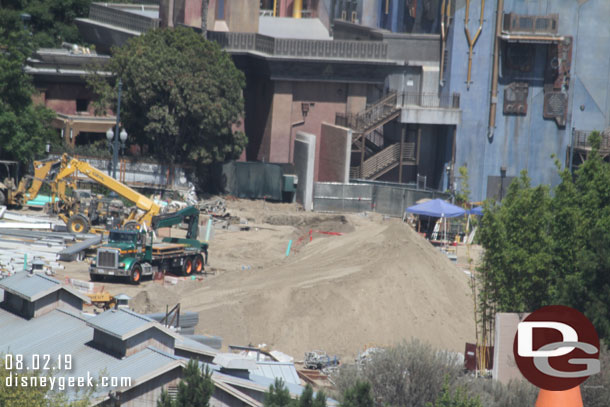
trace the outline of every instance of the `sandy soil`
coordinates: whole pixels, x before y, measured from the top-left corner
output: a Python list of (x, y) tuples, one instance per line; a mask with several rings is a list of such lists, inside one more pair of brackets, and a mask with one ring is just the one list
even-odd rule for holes
[[(333, 355), (352, 357), (369, 345), (389, 345), (414, 336), (444, 349), (463, 352), (465, 342), (474, 340), (473, 304), (468, 276), (464, 272), (465, 252), (458, 252), (458, 267), (401, 221), (372, 214), (331, 215), (299, 212), (294, 205), (239, 200), (228, 202), (231, 214), (241, 217), (250, 227), (249, 231), (216, 230), (210, 244), (209, 268), (216, 273), (200, 281), (180, 281), (176, 286), (148, 280), (137, 286), (113, 282), (103, 283), (104, 288), (114, 294), (125, 293), (133, 297), (132, 306), (139, 312), (162, 311), (180, 302), (183, 310), (199, 311), (201, 320), (195, 332), (221, 336), (224, 344), (255, 345), (265, 343), (300, 360), (305, 351), (319, 349)], [(71, 277), (89, 281), (85, 263), (70, 263), (58, 278)], [(338, 237), (313, 232), (313, 241), (309, 242), (309, 229), (343, 233)], [(293, 240), (293, 249), (289, 257), (284, 256), (289, 240)]]

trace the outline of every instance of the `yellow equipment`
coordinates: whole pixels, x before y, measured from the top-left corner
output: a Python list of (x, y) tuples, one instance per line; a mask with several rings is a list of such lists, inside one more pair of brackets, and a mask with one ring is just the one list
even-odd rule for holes
[[(53, 210), (67, 225), (69, 231), (75, 233), (100, 232), (100, 229), (92, 229), (91, 226), (97, 207), (81, 208), (80, 202), (73, 197), (66, 196), (66, 187), (76, 188), (76, 183), (68, 177), (78, 171), (122, 197), (134, 203), (137, 208), (145, 213), (137, 217), (137, 211), (133, 210), (127, 218), (121, 220), (124, 227), (131, 227), (143, 224), (150, 227), (153, 216), (158, 215), (161, 211), (161, 207), (152, 200), (102, 172), (88, 163), (68, 156), (64, 154), (61, 159), (59, 171), (50, 184), (52, 188), (52, 199), (51, 203)], [(56, 201), (55, 197), (60, 198)]]
[(117, 301), (114, 296), (109, 293), (104, 291), (97, 293), (91, 293), (85, 294), (90, 298), (93, 305), (104, 310), (109, 310), (107, 309), (115, 308), (117, 304)]
[[(6, 171), (6, 176), (0, 184), (0, 205), (21, 207), (28, 201), (36, 198), (42, 186), (53, 174), (53, 170), (57, 170), (59, 166), (58, 160), (43, 160), (41, 161), (34, 161), (34, 175), (23, 177), (17, 186), (17, 173), (19, 163), (15, 161), (0, 161), (0, 163)], [(27, 186), (31, 179), (31, 185)]]

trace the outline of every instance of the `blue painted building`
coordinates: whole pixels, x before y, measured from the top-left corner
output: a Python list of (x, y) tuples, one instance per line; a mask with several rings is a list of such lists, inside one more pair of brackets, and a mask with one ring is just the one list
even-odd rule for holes
[(443, 0), (324, 0), (332, 16), (334, 8), (334, 18), (357, 22), (365, 26), (385, 29), (397, 33), (438, 33), (440, 29), (440, 7)]
[[(595, 130), (604, 130), (610, 123), (610, 26), (607, 21), (610, 11), (610, 0), (503, 0), (498, 39), (498, 69), (494, 72), (494, 53), (496, 38), (496, 11), (502, 0), (484, 2), (483, 21), (480, 23), (481, 0), (471, 0), (469, 10), (465, 0), (457, 0), (447, 38), (447, 59), (444, 67), (442, 93), (461, 93), (462, 123), (457, 127), (455, 168), (467, 165), (473, 201), (504, 193), (509, 181), (523, 170), (527, 170), (534, 184), (558, 184), (559, 178), (551, 155), (556, 156), (562, 164), (568, 165), (573, 134)], [(470, 80), (467, 84), (469, 65), (469, 46), (466, 27), (473, 41), (480, 24), (482, 30), (473, 48)], [(497, 78), (497, 96), (492, 95), (494, 77)], [(495, 101), (495, 114), (491, 113)]]

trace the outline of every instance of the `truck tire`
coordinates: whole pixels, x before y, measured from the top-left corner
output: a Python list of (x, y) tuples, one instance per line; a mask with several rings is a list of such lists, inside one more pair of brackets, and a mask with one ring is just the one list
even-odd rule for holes
[(192, 274), (193, 270), (193, 259), (190, 257), (186, 257), (184, 260), (183, 266), (182, 267), (182, 271), (183, 275), (188, 276), (190, 276)]
[(67, 227), (68, 231), (72, 233), (86, 233), (90, 230), (90, 225), (88, 219), (84, 215), (80, 214), (76, 214), (72, 216), (68, 219)]
[(130, 282), (135, 285), (141, 284), (140, 283), (140, 279), (141, 281), (142, 275), (141, 268), (139, 264), (135, 264), (132, 268), (130, 276)]
[(200, 274), (203, 272), (204, 268), (204, 264), (203, 257), (199, 254), (193, 257), (193, 267), (194, 271), (196, 274)]

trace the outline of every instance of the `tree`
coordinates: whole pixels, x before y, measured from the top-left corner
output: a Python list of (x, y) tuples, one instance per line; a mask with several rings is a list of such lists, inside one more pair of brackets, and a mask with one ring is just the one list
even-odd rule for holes
[(455, 201), (457, 205), (463, 206), (467, 205), (470, 201), (470, 197), (471, 193), (469, 183), (469, 178), (468, 171), (466, 166), (462, 166), (458, 169), (460, 176), (460, 190), (456, 192), (455, 197)]
[(370, 383), (363, 381), (357, 381), (353, 386), (345, 390), (343, 397), (343, 402), (341, 403), (341, 407), (374, 407), (374, 401), (371, 394), (371, 387)]
[(338, 390), (344, 394), (359, 382), (367, 382), (370, 386), (372, 397), (385, 405), (407, 407), (425, 407), (427, 402), (434, 402), (442, 387), (446, 376), (451, 382), (458, 377), (462, 368), (455, 355), (440, 351), (415, 339), (374, 353), (368, 361), (358, 366), (348, 366), (342, 367), (333, 379)]
[(22, 70), (26, 60), (33, 50), (33, 44), (23, 27), (17, 12), (7, 9), (0, 9), (0, 158), (7, 158), (22, 161), (29, 161), (42, 154), (47, 142), (53, 142), (58, 137), (50, 127), (51, 121), (55, 116), (53, 112), (43, 106), (32, 104), (32, 95), (34, 91), (30, 77)]
[(184, 377), (180, 382), (178, 388), (178, 392), (175, 404), (175, 407), (205, 407), (209, 406), (209, 401), (214, 391), (214, 385), (211, 377), (211, 373), (207, 366), (204, 369), (200, 368), (198, 362), (194, 360), (190, 360), (184, 371)]
[[(232, 130), (243, 116), (244, 106), (242, 91), (245, 85), (244, 75), (234, 65), (229, 55), (221, 50), (218, 44), (206, 40), (191, 29), (182, 28), (152, 30), (141, 36), (132, 38), (124, 47), (114, 49), (112, 61), (108, 67), (122, 83), (121, 119), (131, 137), (129, 141), (147, 147), (152, 155), (162, 162), (187, 164), (199, 169), (210, 164), (238, 157), (247, 143), (243, 132)], [(100, 101), (98, 109), (108, 101), (116, 100), (116, 82), (113, 89), (101, 76), (95, 76), (89, 81)]]
[(550, 300), (546, 289), (553, 282), (550, 228), (551, 218), (550, 206), (551, 202), (549, 191), (546, 186), (531, 187), (528, 174), (524, 171), (510, 186), (501, 206), (491, 206), (488, 202), (486, 214), (481, 221), (480, 241), (485, 249), (481, 265), (478, 269), (482, 293), (480, 297), (484, 302), (480, 308), (483, 312), (494, 304), (500, 312), (522, 312), (531, 311), (548, 304)]
[(592, 322), (603, 339), (610, 340), (610, 311), (607, 306), (610, 295), (610, 191), (610, 164), (604, 161), (599, 151), (601, 140), (599, 133), (593, 132), (589, 138), (591, 149), (585, 162), (572, 174), (567, 169), (559, 170), (562, 181), (553, 191), (552, 197), (546, 186), (531, 187), (526, 173), (513, 182), (501, 206), (494, 206), (488, 203), (486, 213), (481, 222), (479, 238), (485, 250), (478, 277), (480, 293), (480, 311), (485, 316), (492, 316), (494, 311), (527, 312), (553, 303), (570, 306), (583, 312)]
[(265, 393), (263, 407), (295, 407), (296, 403), (291, 397), (289, 391), (286, 387), (284, 381), (280, 378), (276, 378), (275, 382), (270, 386), (268, 392)]
[(169, 394), (164, 388), (161, 393), (160, 397), (157, 401), (157, 407), (176, 407), (176, 404)]
[(27, 23), (32, 32), (32, 41), (39, 47), (53, 47), (61, 45), (62, 42), (81, 43), (80, 35), (73, 19), (79, 17), (86, 17), (89, 11), (91, 0), (0, 0), (0, 9), (12, 10), (18, 15), (22, 13), (30, 14), (31, 20)]
[(562, 181), (556, 190), (553, 207), (556, 214), (553, 226), (554, 253), (557, 257), (554, 266), (556, 272), (554, 288), (551, 293), (555, 302), (571, 306), (583, 312), (592, 321), (601, 337), (610, 340), (610, 311), (607, 305), (610, 294), (610, 213), (610, 164), (604, 161), (599, 151), (601, 140), (599, 133), (595, 132), (588, 137), (591, 149), (586, 161), (576, 170), (573, 177), (566, 170), (562, 174)]
[(464, 387), (458, 387), (454, 393), (451, 392), (449, 383), (446, 379), (441, 392), (434, 404), (428, 403), (428, 407), (483, 407), (478, 396), (473, 397), (471, 398)]

